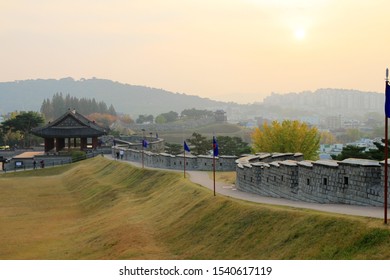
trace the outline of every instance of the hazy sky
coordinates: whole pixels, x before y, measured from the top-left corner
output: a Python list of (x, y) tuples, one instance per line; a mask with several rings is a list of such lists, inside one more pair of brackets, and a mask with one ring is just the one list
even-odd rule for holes
[(72, 77), (76, 79), (98, 77), (136, 85), (143, 85), (220, 100), (247, 103), (259, 101), (272, 92), (284, 93), (331, 87), (383, 92), (385, 67), (390, 66), (390, 1), (385, 0), (76, 0), (57, 1), (53, 0), (0, 0), (0, 81), (10, 81), (27, 79)]

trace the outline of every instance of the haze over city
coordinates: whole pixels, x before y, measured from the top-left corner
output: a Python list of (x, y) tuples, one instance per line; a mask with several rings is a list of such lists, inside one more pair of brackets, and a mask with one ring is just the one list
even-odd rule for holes
[(271, 1), (261, 0), (198, 0), (96, 1), (86, 0), (53, 1), (43, 0), (35, 1), (0, 1), (0, 33), (2, 40), (0, 47), (0, 58), (2, 65), (0, 72), (0, 82), (29, 79), (72, 77), (76, 79), (98, 77), (136, 85), (144, 85), (219, 100), (243, 103), (257, 102), (273, 92), (284, 93), (327, 88), (341, 88), (383, 92), (385, 68), (390, 65), (390, 42), (388, 14), (390, 10), (390, 2), (383, 0), (349, 0), (345, 1), (327, 0), (312, 1), (306, 0)]

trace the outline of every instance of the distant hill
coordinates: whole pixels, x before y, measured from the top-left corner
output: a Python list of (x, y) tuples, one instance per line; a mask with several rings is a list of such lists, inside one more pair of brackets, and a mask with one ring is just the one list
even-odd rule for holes
[(26, 80), (11, 82), (0, 82), (0, 113), (10, 112), (16, 110), (28, 110), (39, 111), (44, 99), (50, 98), (56, 93), (70, 94), (72, 96), (79, 97), (94, 98), (103, 101), (109, 105), (112, 104), (118, 112), (126, 113), (135, 116), (146, 113), (155, 115), (173, 110), (180, 113), (183, 109), (193, 108), (214, 110), (226, 106), (227, 103), (215, 101), (209, 99), (196, 96), (170, 92), (166, 90), (120, 83), (109, 80), (96, 78), (76, 80), (72, 78), (64, 78), (59, 80), (53, 79), (48, 79)]
[(160, 89), (120, 83), (109, 80), (96, 78), (76, 80), (69, 78), (57, 79), (48, 79), (26, 80), (0, 83), (0, 114), (18, 110), (18, 111), (27, 110), (39, 111), (44, 99), (51, 98), (55, 93), (69, 94), (73, 97), (94, 99), (105, 102), (108, 106), (112, 104), (117, 112), (129, 114), (135, 119), (141, 114), (157, 116), (159, 114), (174, 111), (179, 113), (186, 109), (205, 109), (214, 111), (220, 109), (224, 110), (227, 114), (229, 121), (248, 120), (256, 118), (277, 119), (287, 118), (300, 119), (317, 118), (340, 115), (352, 118), (361, 116), (369, 112), (383, 113), (384, 94), (380, 93), (341, 89), (319, 89), (313, 92), (307, 91), (297, 93), (273, 94), (265, 98), (263, 102), (243, 105), (234, 103), (222, 102), (183, 93), (175, 93)]

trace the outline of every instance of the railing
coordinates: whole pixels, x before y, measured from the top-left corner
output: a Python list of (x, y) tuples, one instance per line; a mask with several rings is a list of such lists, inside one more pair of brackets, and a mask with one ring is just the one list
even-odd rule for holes
[[(15, 162), (6, 164), (6, 162), (2, 172), (17, 171), (22, 171), (34, 169), (40, 169), (50, 167), (60, 166), (73, 163), (98, 156), (103, 156), (103, 151), (91, 151), (82, 155), (72, 156), (67, 156), (69, 157), (64, 156), (58, 160), (55, 159), (55, 156), (50, 156), (46, 157), (42, 156), (36, 159), (36, 163), (34, 166), (33, 160), (19, 160), (23, 163), (20, 167), (16, 166)], [(41, 160), (44, 160), (42, 165)], [(1, 169), (1, 164), (0, 167)]]

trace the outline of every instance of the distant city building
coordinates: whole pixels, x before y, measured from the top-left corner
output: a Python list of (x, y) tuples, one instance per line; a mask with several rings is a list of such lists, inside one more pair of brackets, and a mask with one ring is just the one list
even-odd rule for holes
[(360, 140), (350, 143), (348, 143), (345, 145), (358, 147), (363, 148), (365, 148), (365, 151), (367, 151), (371, 149), (377, 149), (377, 147), (373, 143), (378, 141), (374, 139), (361, 138)]
[(338, 116), (330, 116), (325, 118), (325, 127), (332, 130), (339, 129), (341, 128), (341, 117), (340, 115)]
[(342, 127), (345, 128), (358, 128), (362, 125), (361, 124), (359, 120), (345, 120), (344, 122), (343, 120)]
[(297, 93), (279, 94), (273, 93), (264, 99), (264, 104), (268, 106), (273, 105), (300, 110), (310, 110), (315, 108), (315, 112), (320, 114), (327, 115), (335, 114), (342, 112), (346, 115), (364, 112), (383, 112), (384, 95), (380, 93), (370, 92), (364, 92), (356, 90), (336, 89), (319, 89), (314, 92), (309, 91)]
[(310, 125), (317, 125), (315, 126), (319, 125), (320, 121), (319, 122), (319, 117), (317, 116), (303, 116), (299, 117), (300, 118), (298, 119), (302, 122), (306, 123)]
[(344, 145), (342, 144), (321, 144), (320, 147), (320, 154), (337, 155), (342, 151)]

